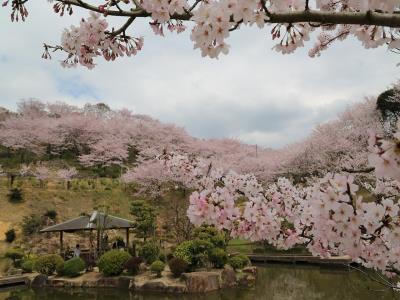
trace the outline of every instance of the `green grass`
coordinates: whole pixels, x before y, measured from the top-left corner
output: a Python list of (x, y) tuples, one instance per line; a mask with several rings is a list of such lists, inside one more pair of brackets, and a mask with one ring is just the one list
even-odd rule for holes
[(253, 250), (255, 247), (254, 243), (252, 243), (246, 240), (242, 239), (232, 239), (228, 244), (228, 245), (227, 249), (229, 253), (238, 253), (249, 254), (253, 252)]
[(290, 254), (305, 255), (310, 254), (304, 246), (296, 246), (290, 249), (286, 250), (279, 250), (270, 245), (264, 245), (260, 243), (253, 243), (249, 241), (242, 239), (232, 239), (228, 244), (227, 250), (230, 253), (257, 254), (276, 255), (286, 255)]

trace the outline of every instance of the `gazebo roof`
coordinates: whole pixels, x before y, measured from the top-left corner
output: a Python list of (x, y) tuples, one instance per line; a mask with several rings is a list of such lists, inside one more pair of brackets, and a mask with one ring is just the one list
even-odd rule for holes
[(90, 216), (86, 215), (75, 218), (40, 230), (40, 232), (58, 232), (62, 231), (67, 232), (72, 232), (76, 231), (96, 229), (100, 228), (105, 229), (122, 229), (133, 228), (133, 222), (128, 220), (117, 217), (99, 212), (95, 210)]

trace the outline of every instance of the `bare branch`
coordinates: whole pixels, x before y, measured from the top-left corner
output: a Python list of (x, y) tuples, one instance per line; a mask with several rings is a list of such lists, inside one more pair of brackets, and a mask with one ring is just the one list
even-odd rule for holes
[(373, 167), (369, 167), (371, 168), (359, 169), (351, 169), (343, 168), (342, 170), (343, 172), (352, 173), (370, 173), (374, 171), (376, 169)]
[(133, 22), (136, 18), (137, 17), (130, 17), (123, 26), (119, 29), (115, 31), (113, 31), (109, 34), (112, 36), (113, 36), (113, 37), (125, 32), (127, 29)]

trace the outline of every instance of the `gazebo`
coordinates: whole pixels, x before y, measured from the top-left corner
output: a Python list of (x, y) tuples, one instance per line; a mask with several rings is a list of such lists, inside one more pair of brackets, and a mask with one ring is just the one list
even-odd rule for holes
[(95, 211), (90, 215), (83, 215), (73, 219), (68, 220), (59, 224), (54, 225), (40, 230), (40, 233), (60, 232), (60, 251), (62, 254), (64, 250), (63, 239), (63, 232), (70, 233), (80, 231), (97, 231), (97, 252), (101, 251), (100, 250), (100, 232), (111, 229), (126, 229), (126, 247), (129, 248), (129, 229), (134, 227), (133, 223), (132, 221), (121, 218), (103, 213), (101, 212)]

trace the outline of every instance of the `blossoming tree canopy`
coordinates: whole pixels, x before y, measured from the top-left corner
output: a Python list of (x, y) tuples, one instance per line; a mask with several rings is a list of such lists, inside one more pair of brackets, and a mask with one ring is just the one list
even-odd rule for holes
[[(45, 44), (44, 58), (50, 58), (50, 52), (59, 50), (67, 52), (67, 56), (62, 62), (62, 66), (73, 66), (80, 64), (90, 68), (95, 66), (94, 58), (102, 56), (107, 60), (114, 60), (118, 57), (136, 55), (143, 47), (143, 38), (130, 36), (128, 30), (137, 18), (150, 18), (149, 23), (155, 34), (163, 36), (165, 29), (179, 33), (187, 29), (186, 23), (192, 23), (191, 39), (195, 48), (199, 48), (203, 56), (216, 58), (222, 53), (227, 55), (230, 45), (226, 42), (231, 32), (245, 26), (255, 25), (261, 29), (266, 25), (270, 25), (269, 31), (273, 40), (277, 41), (274, 49), (284, 54), (291, 53), (308, 41), (312, 31), (318, 30), (317, 38), (309, 52), (310, 57), (319, 56), (321, 52), (334, 42), (352, 36), (356, 37), (366, 49), (386, 45), (391, 50), (399, 48), (400, 0), (317, 0), (313, 1), (305, 0), (104, 0), (100, 1), (88, 0), (48, 0), (53, 4), (54, 12), (61, 15), (72, 14), (77, 7), (91, 12), (89, 17), (82, 19), (79, 25), (64, 29), (60, 45), (52, 46)], [(33, 0), (3, 0), (3, 6), (11, 8), (11, 21), (25, 21), (28, 16), (29, 3)], [(110, 28), (107, 17), (119, 17), (125, 21), (119, 29)]]

